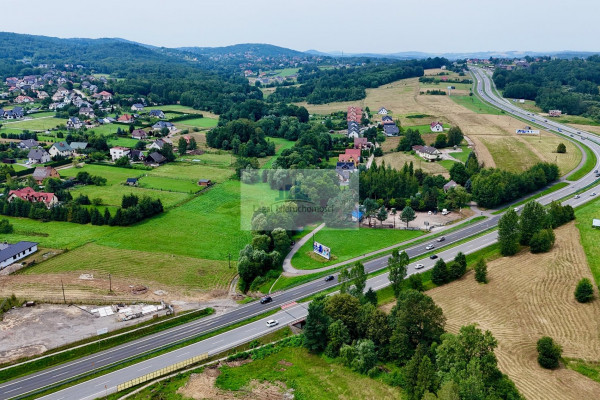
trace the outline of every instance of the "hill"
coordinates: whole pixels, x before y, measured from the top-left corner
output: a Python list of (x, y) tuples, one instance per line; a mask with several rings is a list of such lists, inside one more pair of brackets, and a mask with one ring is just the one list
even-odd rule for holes
[(245, 44), (239, 44), (222, 47), (182, 47), (177, 49), (195, 54), (209, 56), (244, 57), (268, 57), (272, 58), (283, 57), (310, 57), (310, 55), (306, 53), (286, 48), (268, 44), (252, 43)]

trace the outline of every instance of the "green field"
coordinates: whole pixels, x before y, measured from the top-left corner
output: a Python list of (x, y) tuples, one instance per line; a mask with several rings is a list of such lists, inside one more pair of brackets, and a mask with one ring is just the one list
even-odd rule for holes
[(24, 271), (25, 274), (88, 273), (92, 273), (98, 276), (106, 276), (110, 273), (113, 277), (126, 278), (144, 278), (161, 284), (199, 290), (225, 289), (235, 274), (235, 268), (229, 269), (227, 261), (207, 260), (164, 253), (148, 252), (102, 246), (91, 242), (80, 247)]
[(217, 152), (213, 153), (206, 152), (201, 155), (187, 155), (181, 156), (177, 159), (183, 161), (191, 162), (195, 164), (202, 165), (212, 166), (224, 168), (229, 168), (234, 160), (233, 156), (230, 152), (222, 151)]
[(75, 198), (79, 195), (87, 195), (91, 200), (95, 198), (102, 198), (102, 205), (115, 206), (120, 206), (123, 195), (135, 194), (140, 197), (147, 196), (156, 199), (160, 199), (164, 207), (171, 207), (181, 202), (187, 198), (189, 191), (182, 193), (176, 191), (156, 190), (147, 188), (130, 186), (119, 184), (115, 184), (110, 186), (100, 186), (88, 185), (71, 189), (71, 193)]
[[(410, 129), (417, 130), (422, 134), (438, 134), (442, 132), (432, 132), (428, 123), (424, 125), (405, 126), (401, 127), (406, 130), (406, 129)], [(449, 129), (450, 125), (446, 124), (442, 124), (445, 130)]]
[(198, 185), (196, 180), (181, 178), (179, 179), (162, 177), (158, 176), (146, 175), (139, 179), (138, 183), (139, 187), (185, 193), (196, 193), (203, 188)]
[(294, 146), (295, 142), (291, 141), (281, 138), (274, 138), (270, 137), (266, 139), (275, 143), (276, 149), (276, 154), (267, 160), (265, 164), (260, 167), (263, 169), (267, 169), (271, 168), (273, 163), (277, 158), (284, 151), (282, 150), (288, 149)]
[(111, 185), (123, 183), (125, 182), (127, 178), (136, 177), (142, 175), (145, 171), (136, 170), (136, 169), (123, 168), (93, 164), (91, 165), (88, 164), (80, 168), (69, 168), (61, 169), (60, 172), (61, 177), (75, 177), (80, 172), (86, 171), (91, 175), (96, 175), (101, 176), (107, 179), (107, 185)]
[(457, 152), (449, 153), (449, 155), (458, 160), (464, 163), (466, 163), (468, 157), (472, 150), (471, 148), (465, 146), (461, 146), (461, 147), (463, 151), (461, 152)]
[(595, 281), (596, 285), (600, 285), (600, 239), (600, 230), (592, 228), (592, 220), (600, 218), (600, 200), (596, 199), (578, 208), (575, 213), (576, 217), (576, 221), (575, 223), (580, 233), (580, 240), (585, 252), (589, 266)]
[(54, 136), (43, 135), (39, 135), (38, 133), (37, 138), (38, 136), (38, 141), (43, 142), (50, 142), (48, 143), (54, 142), (58, 142), (64, 140), (64, 138), (58, 138)]
[(219, 120), (212, 118), (196, 118), (194, 119), (189, 119), (177, 122), (176, 121), (176, 125), (180, 125), (180, 126), (185, 128), (192, 127), (192, 128), (196, 127), (201, 128), (210, 128), (216, 126)]
[(297, 74), (299, 70), (299, 68), (283, 68), (285, 69), (273, 71), (277, 73), (273, 76), (279, 76), (284, 77), (292, 75)]
[(119, 138), (111, 139), (107, 142), (109, 146), (120, 146), (125, 147), (134, 148), (139, 141), (139, 140), (131, 138), (125, 137), (117, 137)]
[(57, 126), (66, 124), (67, 119), (63, 119), (51, 117), (45, 117), (43, 118), (37, 118), (28, 120), (12, 121), (3, 122), (0, 132), (13, 133), (18, 133), (24, 130), (37, 131), (43, 131), (56, 128)]
[(305, 348), (284, 348), (284, 349), (263, 359), (234, 368), (224, 366), (221, 373), (216, 382), (217, 386), (222, 389), (236, 391), (243, 391), (252, 380), (275, 383), (282, 382), (289, 388), (293, 388), (295, 398), (307, 400), (342, 399), (395, 399), (402, 398), (402, 392), (397, 388), (391, 387), (376, 379), (372, 379), (351, 370), (339, 364), (327, 361), (321, 356), (310, 354)]
[(600, 383), (600, 362), (594, 362), (576, 359), (568, 359), (568, 358), (564, 360), (567, 367), (595, 381)]
[(115, 134), (120, 127), (123, 130), (128, 131), (128, 127), (127, 126), (112, 124), (106, 124), (104, 125), (100, 125), (89, 130), (89, 132), (92, 132), (101, 135), (105, 136), (109, 136)]
[(456, 162), (452, 160), (442, 160), (438, 162), (438, 163), (449, 171)]
[(409, 230), (364, 228), (354, 230), (339, 230), (325, 228), (316, 233), (314, 239), (322, 244), (331, 248), (332, 259), (329, 261), (319, 256), (313, 255), (312, 240), (305, 243), (293, 257), (291, 261), (293, 266), (298, 269), (314, 269), (324, 267), (356, 257), (408, 240), (421, 236), (424, 232)]
[(182, 112), (186, 113), (195, 114), (201, 114), (204, 112), (201, 110), (196, 110), (191, 107), (187, 106), (179, 105), (162, 105), (160, 106), (152, 107), (152, 109), (159, 109), (163, 111), (163, 112), (172, 111)]
[(501, 115), (503, 113), (501, 111), (484, 102), (474, 95), (472, 96), (458, 96), (454, 95), (448, 97), (456, 103), (476, 113), (483, 114)]

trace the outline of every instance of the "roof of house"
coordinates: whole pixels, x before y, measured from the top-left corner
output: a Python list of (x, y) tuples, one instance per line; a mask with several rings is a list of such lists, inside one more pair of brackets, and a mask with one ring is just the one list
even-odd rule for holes
[(442, 123), (438, 121), (435, 121), (431, 123), (430, 126), (431, 127), (433, 128), (434, 127), (438, 125), (443, 126), (443, 124)]
[(142, 129), (136, 129), (132, 131), (132, 136), (148, 136), (148, 133)]
[(29, 151), (28, 156), (29, 159), (40, 160), (41, 160), (41, 158), (45, 156), (49, 156), (49, 155), (46, 151), (46, 150), (38, 148), (34, 148)]
[(360, 149), (346, 149), (345, 152), (345, 154), (353, 156), (357, 161), (360, 157), (361, 151)]
[(115, 146), (110, 149), (111, 150), (116, 150), (129, 151), (130, 149), (126, 147), (120, 146)]
[(22, 252), (31, 248), (39, 244), (35, 242), (23, 241), (13, 244), (3, 244), (0, 250), (0, 262), (3, 262)]
[(154, 153), (149, 154), (147, 158), (146, 157), (147, 161), (149, 158), (150, 160), (160, 164), (161, 163), (167, 160), (166, 159), (166, 158), (161, 154), (157, 152), (152, 152)]
[(155, 145), (159, 147), (161, 150), (164, 146), (165, 143), (167, 142), (161, 139), (156, 139), (153, 143), (153, 145)]
[(61, 142), (56, 142), (50, 147), (53, 147), (57, 149), (62, 152), (67, 151), (72, 151), (72, 149), (67, 142), (63, 141), (59, 141)]
[(384, 132), (387, 134), (398, 134), (399, 132), (399, 128), (394, 124), (387, 124), (383, 126)]
[(126, 182), (129, 183), (135, 183), (139, 180), (136, 178), (127, 178)]
[(350, 154), (339, 154), (338, 158), (338, 162), (348, 162), (357, 161), (359, 160), (352, 155)]
[(154, 109), (152, 110), (150, 110), (149, 115), (153, 116), (154, 115), (159, 115), (164, 114), (162, 110), (158, 110)]
[(52, 167), (36, 167), (32, 175), (35, 180), (40, 181), (41, 181), (51, 176), (53, 171), (56, 172), (56, 170)]
[(134, 149), (130, 151), (129, 155), (132, 159), (136, 157), (139, 159), (143, 158), (144, 156), (144, 154), (142, 150), (136, 150)]
[(132, 107), (139, 108), (143, 108), (144, 106), (144, 105), (140, 103), (136, 103), (135, 105), (134, 103)]
[(173, 126), (174, 126), (171, 122), (165, 121), (159, 121), (153, 125), (153, 128), (157, 128), (161, 129), (165, 127), (169, 128)]
[(36, 140), (32, 139), (25, 139), (27, 140), (23, 140), (18, 144), (22, 147), (30, 148), (38, 146), (39, 144)]
[(200, 179), (199, 178), (198, 183), (209, 183), (212, 181), (209, 179)]
[(354, 138), (354, 144), (365, 144), (365, 146), (368, 142), (368, 139), (365, 137), (356, 137), (358, 138)]
[(129, 114), (122, 114), (118, 119), (118, 121), (129, 121), (134, 119), (134, 117)]
[(455, 181), (451, 180), (443, 186), (444, 191), (445, 190), (448, 190), (454, 187), (459, 186)]
[(55, 196), (55, 193), (37, 192), (30, 187), (26, 187), (21, 189), (16, 190), (12, 190), (9, 192), (9, 196), (13, 194), (23, 200), (28, 201), (34, 200), (35, 201), (42, 201), (45, 203), (50, 203)]
[(421, 153), (427, 153), (425, 154), (435, 155), (440, 154), (439, 150), (433, 147), (427, 146), (416, 145), (411, 148), (414, 150)]
[(355, 166), (353, 162), (338, 161), (336, 164), (336, 170), (354, 170), (355, 168)]
[(87, 148), (88, 143), (86, 142), (72, 142), (68, 145), (73, 149), (83, 149)]
[(391, 121), (393, 120), (392, 117), (391, 117), (387, 115), (386, 115), (382, 117), (382, 121)]

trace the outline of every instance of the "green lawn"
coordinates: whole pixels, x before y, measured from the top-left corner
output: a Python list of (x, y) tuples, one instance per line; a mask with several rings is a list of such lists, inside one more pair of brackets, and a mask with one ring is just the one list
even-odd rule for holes
[(468, 157), (472, 150), (471, 148), (465, 146), (461, 146), (461, 147), (463, 151), (461, 152), (455, 152), (449, 153), (449, 155), (458, 160), (464, 163), (466, 163)]
[(121, 184), (115, 184), (108, 186), (101, 186), (87, 185), (71, 189), (71, 194), (75, 197), (80, 194), (87, 195), (90, 199), (99, 198), (103, 200), (102, 204), (112, 206), (120, 206), (124, 195), (134, 194), (140, 197), (147, 196), (156, 199), (160, 199), (164, 207), (171, 207), (183, 201), (188, 197), (189, 191), (182, 193), (175, 191), (159, 190), (140, 187), (129, 186)]
[[(438, 134), (438, 132), (432, 132), (429, 124), (424, 124), (426, 125), (403, 126), (401, 127), (404, 129), (410, 129), (417, 130), (422, 134)], [(444, 129), (446, 130), (450, 128), (450, 125), (446, 124), (443, 124)]]
[(460, 96), (454, 95), (448, 97), (456, 103), (476, 113), (482, 114), (486, 114), (499, 115), (503, 113), (501, 111), (484, 102), (474, 95), (472, 96)]
[(168, 163), (147, 173), (148, 176), (156, 176), (179, 179), (183, 178), (193, 180), (196, 182), (200, 179), (210, 179), (215, 182), (223, 182), (229, 179), (234, 173), (231, 169), (211, 166), (190, 162), (171, 162), (173, 163)]
[(60, 172), (61, 177), (75, 177), (77, 173), (85, 171), (92, 175), (96, 175), (101, 176), (107, 179), (107, 185), (111, 185), (124, 183), (127, 178), (142, 176), (147, 171), (142, 171), (134, 169), (114, 167), (110, 166), (92, 164), (92, 165), (87, 164), (80, 168), (71, 168), (61, 169)]
[(600, 383), (600, 362), (593, 362), (576, 359), (568, 359), (568, 358), (564, 360), (567, 367), (595, 381)]
[(292, 265), (298, 269), (314, 269), (324, 267), (356, 257), (380, 249), (423, 235), (423, 232), (408, 230), (363, 228), (355, 230), (341, 230), (325, 228), (315, 234), (315, 240), (331, 248), (332, 260), (327, 260), (319, 256), (313, 255), (312, 240), (310, 240), (302, 246), (292, 259)]
[(282, 150), (288, 149), (294, 146), (295, 142), (291, 141), (281, 138), (272, 138), (270, 137), (266, 139), (275, 143), (276, 149), (276, 154), (269, 159), (261, 168), (263, 169), (267, 169), (271, 168), (273, 163), (276, 159), (284, 151)]
[(59, 125), (63, 125), (66, 124), (67, 119), (63, 119), (51, 117), (45, 117), (43, 118), (36, 118), (28, 120), (12, 121), (3, 122), (0, 132), (13, 133), (16, 131), (28, 130), (35, 131), (42, 131), (51, 129), (55, 128)]
[(213, 118), (197, 118), (193, 119), (189, 119), (177, 122), (175, 123), (183, 127), (189, 127), (208, 128), (216, 126), (218, 122), (218, 120)]
[(186, 203), (167, 212), (127, 228), (117, 230), (98, 239), (96, 243), (111, 247), (178, 255), (214, 260), (227, 260), (230, 252), (232, 256), (232, 260), (236, 260), (240, 249), (250, 242), (251, 234), (245, 231), (240, 231), (240, 203), (239, 199), (240, 187), (239, 181), (230, 180), (221, 184), (217, 184)]
[(229, 152), (223, 151), (219, 151), (214, 153), (205, 152), (204, 154), (200, 155), (188, 155), (180, 156), (177, 160), (191, 162), (195, 164), (211, 166), (225, 168), (229, 168), (234, 160), (233, 155)]
[(565, 178), (569, 181), (576, 181), (580, 179), (587, 174), (592, 171), (595, 166), (597, 161), (595, 153), (591, 151), (589, 147), (584, 144), (581, 144), (584, 150), (587, 158), (583, 166), (567, 178)]
[(53, 111), (46, 111), (44, 112), (40, 112), (29, 114), (28, 113), (28, 117), (35, 118), (49, 117), (53, 117), (55, 116), (55, 112)]
[(113, 147), (116, 146), (128, 147), (129, 148), (134, 148), (139, 141), (139, 140), (131, 138), (125, 137), (119, 137), (117, 138), (111, 139), (108, 141), (108, 145)]
[(195, 193), (202, 189), (196, 182), (198, 181), (184, 178), (179, 179), (162, 177), (158, 176), (147, 175), (139, 179), (138, 184), (141, 187), (169, 191), (187, 193)]
[(292, 75), (297, 74), (299, 70), (299, 68), (285, 68), (281, 70), (277, 70), (274, 72), (278, 72), (273, 76), (279, 76), (284, 77)]
[(456, 162), (452, 160), (442, 160), (438, 162), (438, 163), (449, 171)]
[(128, 131), (128, 127), (126, 126), (119, 125), (113, 124), (106, 124), (104, 125), (100, 125), (89, 130), (89, 132), (91, 132), (105, 136), (109, 136), (115, 134), (120, 127), (123, 130)]
[(163, 111), (163, 112), (172, 111), (176, 111), (180, 112), (189, 113), (201, 114), (204, 112), (201, 110), (196, 110), (191, 107), (187, 106), (179, 105), (162, 105), (160, 106), (152, 107), (152, 109), (159, 109)]
[(402, 393), (399, 389), (387, 385), (380, 381), (355, 372), (337, 363), (329, 362), (323, 357), (309, 353), (306, 349), (293, 347), (284, 349), (261, 360), (256, 360), (248, 364), (233, 368), (225, 366), (221, 368), (221, 374), (217, 379), (216, 383), (219, 388), (227, 390), (238, 391), (244, 390), (252, 380), (285, 383), (288, 388), (293, 388), (295, 398), (304, 400), (347, 399), (392, 399), (402, 398)]
[(600, 285), (600, 230), (592, 228), (592, 220), (600, 218), (600, 200), (596, 199), (576, 209), (576, 226), (579, 230), (580, 234), (580, 240), (585, 252), (589, 266), (597, 286)]

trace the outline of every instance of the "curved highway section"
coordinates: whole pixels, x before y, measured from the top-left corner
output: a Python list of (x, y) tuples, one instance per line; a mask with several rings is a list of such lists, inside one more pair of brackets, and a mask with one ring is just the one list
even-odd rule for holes
[[(266, 319), (277, 319), (282, 327), (307, 315), (306, 304), (293, 304), (298, 300), (337, 285), (337, 280), (327, 282), (319, 279), (272, 296), (274, 301), (264, 305), (254, 302), (224, 314), (192, 322), (121, 345), (105, 351), (0, 384), (0, 399), (18, 398), (50, 386), (120, 364), (143, 354), (150, 353), (247, 319), (271, 310), (280, 309), (285, 305), (289, 306), (273, 315), (201, 341), (98, 377), (43, 397), (44, 399), (65, 400), (92, 399), (116, 392), (117, 385), (204, 353), (214, 355), (266, 334), (274, 329), (266, 327)], [(491, 79), (485, 71), (473, 67), (471, 71), (478, 83), (476, 87), (477, 93), (482, 99), (507, 113), (532, 122), (549, 130), (563, 135), (570, 140), (578, 141), (587, 146), (600, 158), (600, 145), (593, 134), (575, 129), (527, 112), (513, 105), (493, 93)], [(492, 231), (458, 245), (456, 243), (470, 237), (487, 231), (496, 226), (501, 216), (497, 215), (475, 224), (445, 235), (446, 239), (443, 243), (432, 242), (435, 246), (449, 249), (437, 252), (440, 258), (451, 259), (460, 251), (468, 255), (497, 241), (497, 231)], [(543, 204), (548, 204), (554, 199), (570, 197), (562, 203), (575, 207), (595, 198), (590, 193), (599, 191), (594, 173), (590, 172), (581, 179), (564, 188), (535, 200)], [(423, 243), (405, 249), (412, 261), (408, 269), (408, 275), (431, 269), (435, 261), (428, 258), (418, 260), (431, 251), (424, 248), (431, 243)], [(363, 263), (368, 273), (386, 268), (388, 255)], [(379, 289), (389, 285), (387, 272), (367, 280), (367, 288)], [(575, 191), (590, 186), (576, 198), (572, 195)], [(424, 265), (423, 269), (415, 270), (417, 262)]]

